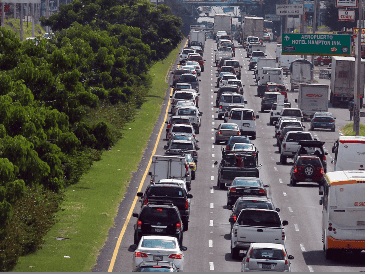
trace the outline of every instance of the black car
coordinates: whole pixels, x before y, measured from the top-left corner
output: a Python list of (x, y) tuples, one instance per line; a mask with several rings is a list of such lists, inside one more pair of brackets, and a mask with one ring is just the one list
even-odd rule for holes
[(135, 272), (180, 272), (179, 270), (173, 262), (167, 261), (142, 261), (136, 268)]
[(234, 204), (239, 197), (244, 196), (263, 196), (267, 197), (267, 193), (266, 188), (270, 186), (268, 185), (264, 185), (264, 184), (260, 178), (248, 177), (236, 177), (232, 182), (232, 184), (228, 187), (227, 196), (227, 207), (228, 207)]
[(188, 226), (190, 211), (190, 203), (189, 199), (193, 198), (192, 194), (186, 192), (184, 188), (180, 186), (168, 184), (152, 184), (147, 186), (145, 193), (139, 192), (137, 194), (138, 197), (141, 197), (141, 201), (142, 205), (147, 205), (147, 203), (171, 203), (179, 209), (180, 214), (183, 224), (184, 231), (188, 231)]
[(182, 245), (183, 237), (183, 225), (178, 208), (171, 203), (163, 204), (158, 204), (158, 202), (154, 204), (147, 203), (147, 205), (142, 206), (140, 213), (133, 213), (133, 217), (139, 218), (134, 226), (134, 244), (138, 244), (142, 236), (152, 235), (174, 236), (179, 240), (179, 244)]
[(305, 156), (301, 155), (294, 159), (294, 164), (290, 172), (290, 185), (295, 186), (299, 182), (315, 182), (322, 186), (324, 177), (324, 170), (321, 161), (319, 157), (313, 156)]
[[(231, 229), (233, 225), (242, 209), (251, 208), (262, 209), (266, 209), (275, 210), (279, 212), (280, 210), (279, 208), (275, 208), (273, 204), (272, 200), (266, 197), (255, 197), (246, 196), (242, 197), (239, 197), (236, 201), (232, 208), (232, 211), (230, 217), (231, 221), (233, 219), (234, 222), (231, 222)], [(227, 207), (230, 208), (232, 207)]]
[[(326, 155), (328, 155), (328, 152), (325, 152), (323, 147), (324, 147), (325, 142), (317, 140), (305, 140), (297, 142), (300, 146), (295, 156), (294, 157), (294, 161), (295, 161), (297, 157), (304, 155), (305, 157), (305, 155), (318, 156), (321, 161), (322, 165), (324, 169), (324, 173), (327, 173), (327, 166)], [(306, 148), (315, 148), (314, 151), (309, 150)]]

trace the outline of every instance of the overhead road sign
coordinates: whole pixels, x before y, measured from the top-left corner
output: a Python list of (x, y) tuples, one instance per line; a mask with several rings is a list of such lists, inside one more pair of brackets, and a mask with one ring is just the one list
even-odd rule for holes
[(349, 21), (354, 22), (355, 20), (355, 11), (353, 10), (345, 10), (339, 9), (338, 12), (338, 20), (341, 21)]
[(336, 0), (336, 7), (344, 7), (357, 8), (358, 6), (358, 0)]
[(322, 34), (302, 34), (284, 33), (282, 36), (282, 55), (322, 55), (351, 56), (351, 35), (344, 35)]
[(304, 13), (304, 8), (303, 4), (276, 4), (276, 14), (279, 15), (303, 15)]
[(266, 14), (265, 16), (265, 20), (274, 21), (280, 21), (281, 19), (279, 15), (273, 14)]

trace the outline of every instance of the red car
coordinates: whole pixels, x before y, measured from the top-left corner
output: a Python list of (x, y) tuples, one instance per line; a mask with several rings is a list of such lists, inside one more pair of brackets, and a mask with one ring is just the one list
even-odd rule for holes
[(316, 156), (299, 156), (294, 159), (294, 164), (290, 172), (291, 177), (290, 178), (290, 183), (293, 187), (299, 182), (315, 182), (319, 184), (323, 183), (324, 171), (320, 158)]
[(271, 82), (268, 82), (267, 85), (266, 92), (279, 92), (283, 95), (285, 96), (285, 100), (287, 101), (287, 90), (285, 86), (285, 85), (275, 83)]
[(191, 54), (188, 60), (191, 61), (197, 61), (201, 67), (201, 70), (203, 73), (204, 69), (204, 62), (205, 60), (198, 54)]
[(319, 56), (315, 58), (314, 59), (314, 65), (316, 66), (321, 65), (319, 66), (330, 65), (328, 64), (332, 63), (332, 57), (328, 56)]

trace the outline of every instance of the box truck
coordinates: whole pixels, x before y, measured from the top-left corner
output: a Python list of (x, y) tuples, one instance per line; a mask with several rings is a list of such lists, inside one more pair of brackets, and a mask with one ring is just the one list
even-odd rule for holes
[(218, 31), (226, 31), (227, 35), (229, 35), (231, 34), (231, 30), (232, 20), (231, 16), (226, 14), (216, 14), (214, 17), (214, 25), (213, 32), (214, 30), (214, 35), (216, 35)]
[(311, 84), (299, 83), (299, 89), (298, 100), (294, 100), (298, 103), (298, 108), (300, 108), (303, 114), (304, 119), (307, 120), (314, 115), (315, 112), (328, 112), (328, 100), (329, 86), (322, 84)]
[(253, 36), (257, 37), (262, 41), (264, 34), (264, 19), (265, 18), (261, 17), (244, 16), (242, 19), (242, 40), (245, 44), (246, 41), (248, 36)]
[(290, 79), (291, 89), (290, 87), (291, 92), (294, 92), (294, 88), (295, 89), (299, 88), (299, 84), (301, 83), (305, 83), (310, 84), (313, 82), (313, 66), (311, 62), (307, 60), (303, 59), (295, 59), (291, 64), (289, 69), (290, 73)]

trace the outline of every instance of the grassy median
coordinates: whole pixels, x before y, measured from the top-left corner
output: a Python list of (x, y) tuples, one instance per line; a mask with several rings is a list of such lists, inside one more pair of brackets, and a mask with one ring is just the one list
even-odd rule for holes
[(150, 73), (153, 78), (152, 88), (147, 100), (138, 112), (133, 122), (126, 125), (122, 133), (124, 137), (109, 151), (105, 151), (100, 161), (94, 163), (89, 172), (83, 176), (79, 183), (68, 188), (65, 193), (66, 197), (62, 205), (62, 210), (57, 213), (56, 217), (58, 221), (45, 237), (45, 243), (42, 249), (33, 254), (20, 258), (13, 272), (90, 272), (95, 264), (97, 257), (107, 238), (109, 229), (113, 226), (120, 202), (132, 177), (132, 173), (137, 171), (138, 166), (161, 111), (161, 107), (166, 93), (169, 68), (174, 64), (180, 48), (180, 44), (166, 59), (152, 66)]
[[(355, 132), (353, 130), (353, 123), (350, 123), (343, 127), (342, 127), (340, 131), (341, 131), (344, 136), (355, 136)], [(361, 124), (360, 125), (360, 129), (359, 136), (365, 136), (365, 125)]]

